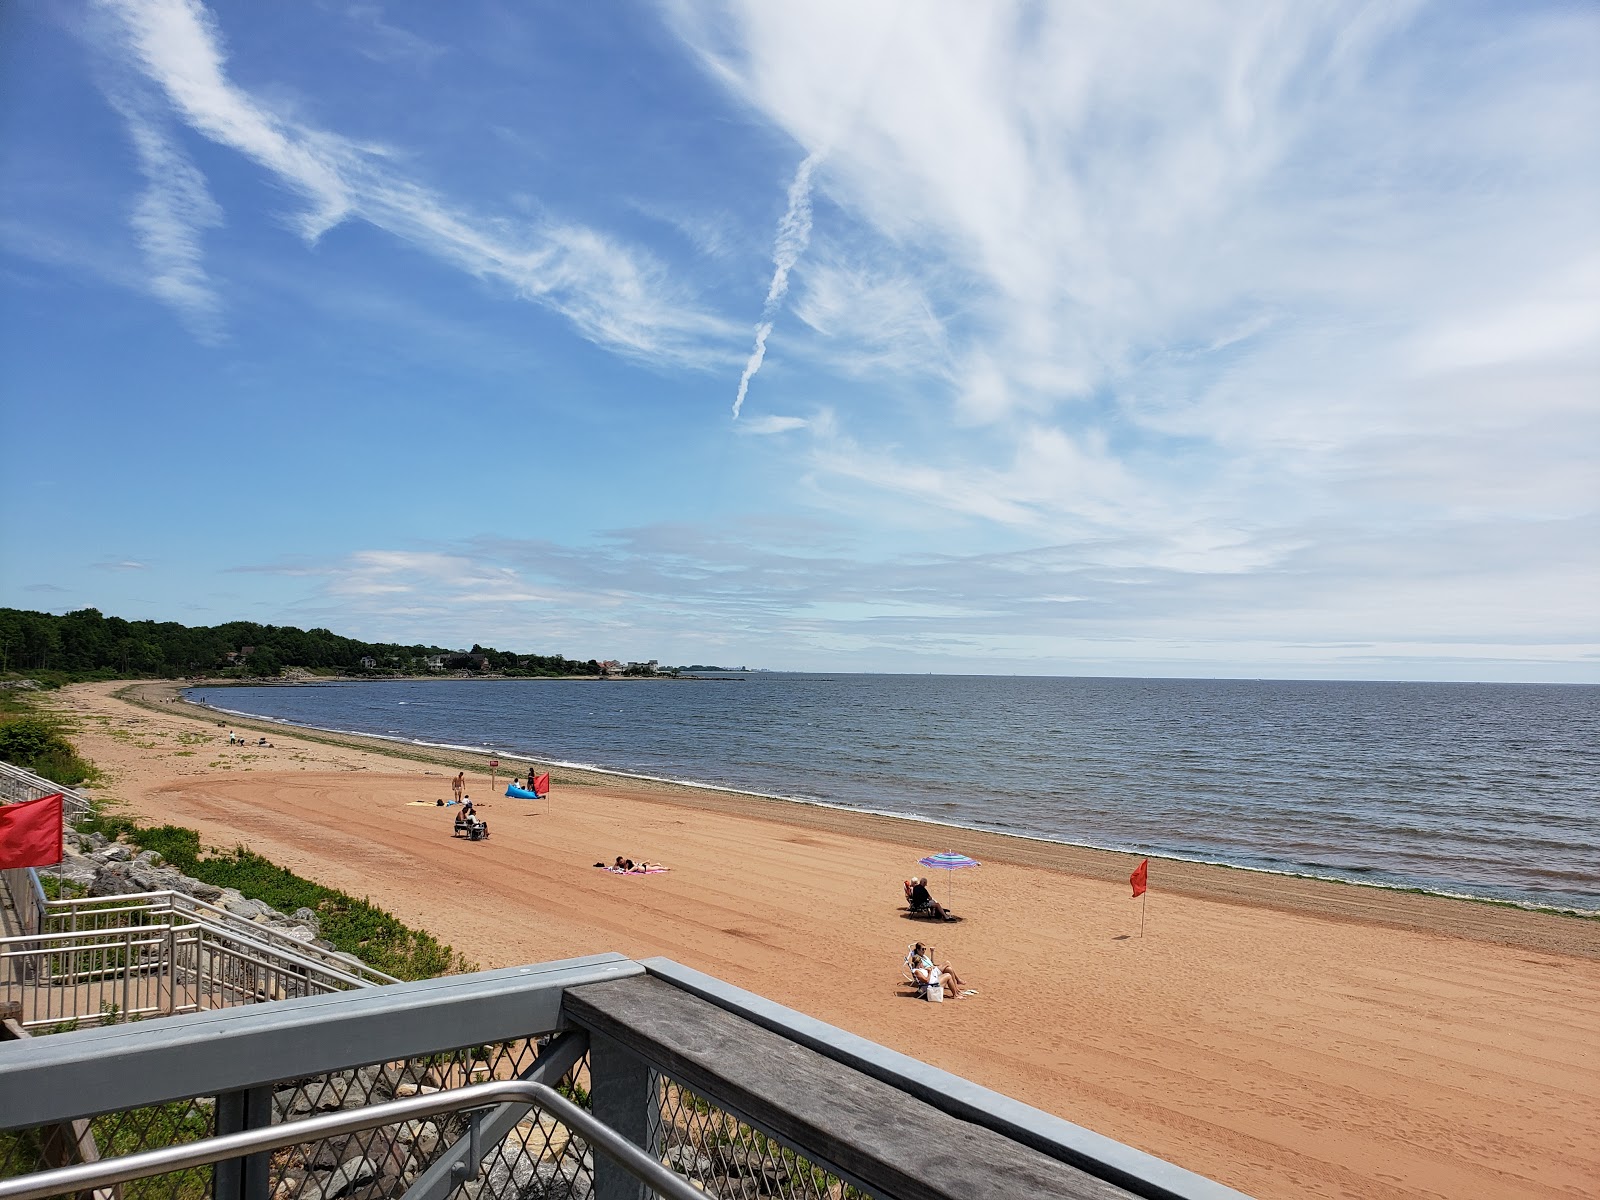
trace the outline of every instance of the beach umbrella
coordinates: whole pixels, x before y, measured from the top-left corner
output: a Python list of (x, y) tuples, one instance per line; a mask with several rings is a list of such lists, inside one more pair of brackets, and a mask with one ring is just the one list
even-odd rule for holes
[[(920, 858), (919, 862), (921, 866), (953, 872), (962, 869), (981, 866), (981, 863), (965, 855), (951, 851), (947, 851)], [(953, 874), (947, 890), (947, 900), (953, 900)], [(954, 904), (947, 903), (947, 909)]]

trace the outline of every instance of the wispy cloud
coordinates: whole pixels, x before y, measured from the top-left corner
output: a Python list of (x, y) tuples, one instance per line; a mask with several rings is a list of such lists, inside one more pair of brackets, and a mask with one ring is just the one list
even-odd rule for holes
[(809, 243), (812, 223), (811, 178), (821, 156), (814, 152), (802, 160), (789, 186), (787, 208), (780, 221), (773, 249), (774, 271), (763, 306), (761, 318), (756, 327), (754, 346), (741, 376), (732, 409), (733, 418), (738, 419), (752, 379), (765, 361), (766, 344), (781, 304), (788, 290), (790, 273)]
[(103, 560), (94, 564), (95, 569), (106, 571), (122, 572), (141, 571), (148, 569), (148, 564), (140, 561), (129, 559), (111, 560)]
[(808, 419), (795, 416), (766, 415), (743, 421), (739, 427), (739, 432), (746, 435), (768, 435), (779, 434), (805, 428), (811, 423)]
[(479, 278), (495, 281), (567, 318), (585, 338), (614, 351), (652, 361), (704, 366), (722, 358), (721, 341), (732, 332), (724, 321), (700, 310), (649, 253), (625, 246), (595, 229), (551, 218), (528, 223), (478, 217), (397, 170), (397, 156), (382, 147), (350, 139), (281, 113), (231, 80), (216, 18), (196, 0), (98, 0), (138, 69), (163, 90), (178, 115), (198, 133), (257, 162), (300, 195), (305, 204), (293, 224), (309, 243), (346, 219), (361, 219)]
[(173, 307), (203, 340), (214, 340), (220, 333), (220, 301), (205, 268), (202, 242), (206, 230), (222, 225), (222, 212), (209, 193), (204, 177), (163, 128), (161, 122), (142, 113), (132, 97), (113, 96), (113, 104), (126, 123), (146, 187), (130, 217), (149, 272), (147, 287), (152, 295)]
[[(478, 538), (423, 551), (383, 550), (289, 568), (313, 587), (298, 606), (302, 619), (382, 630), (382, 637), (486, 643), (572, 654), (691, 660), (713, 646), (766, 665), (898, 669), (914, 663), (949, 670), (1017, 669), (1031, 673), (1137, 665), (1188, 674), (1230, 671), (1370, 675), (1378, 662), (1391, 677), (1514, 677), (1532, 667), (1588, 661), (1600, 647), (1581, 632), (1587, 609), (1583, 596), (1550, 589), (1548, 532), (1533, 537), (1513, 522), (1478, 531), (1459, 544), (1443, 530), (1419, 530), (1391, 550), (1419, 568), (1403, 578), (1365, 554), (1362, 529), (1326, 526), (1312, 545), (1289, 547), (1243, 542), (1233, 548), (1236, 570), (1197, 544), (1186, 561), (1166, 535), (1096, 535), (1069, 542), (1034, 542), (1013, 550), (945, 553), (873, 552), (847, 522), (768, 518), (712, 529), (675, 522), (618, 530), (581, 545), (529, 539)], [(1491, 581), (1463, 605), (1459, 595), (1471, 555), (1497, 562)], [(1597, 534), (1592, 521), (1563, 535)], [(1589, 569), (1588, 583), (1600, 583), (1600, 568)]]
[(446, 52), (446, 48), (388, 20), (382, 7), (375, 3), (352, 3), (342, 9), (345, 20), (359, 33), (358, 50), (365, 56), (379, 62), (405, 62), (425, 69)]
[[(1600, 36), (1594, 11), (1530, 5), (1509, 22), (1410, 3), (1269, 8), (926, 3), (885, 42), (872, 5), (768, 5), (755, 0), (674, 0), (669, 18), (698, 61), (755, 115), (800, 145), (828, 145), (829, 230), (819, 235), (796, 310), (818, 340), (807, 361), (861, 386), (828, 389), (832, 423), (814, 426), (807, 452), (819, 498), (864, 519), (918, 522), (918, 509), (1013, 530), (1086, 529), (1150, 547), (1152, 567), (1176, 561), (1173, 542), (1137, 540), (1154, 527), (1185, 531), (1186, 562), (1267, 571), (1278, 555), (1240, 554), (1240, 544), (1305, 545), (1330, 518), (1365, 527), (1374, 554), (1425, 526), (1463, 538), (1493, 519), (1558, 520), (1595, 510), (1593, 392), (1600, 378), (1599, 175), (1600, 83), (1587, 61)], [(875, 46), (866, 87), (842, 120), (837, 83), (861, 45)]]

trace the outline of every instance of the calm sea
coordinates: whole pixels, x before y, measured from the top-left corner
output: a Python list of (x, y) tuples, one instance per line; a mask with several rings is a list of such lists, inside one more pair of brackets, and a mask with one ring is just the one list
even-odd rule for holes
[[(216, 707), (302, 725), (478, 750), (513, 763), (522, 757), (818, 802), (1097, 847), (1589, 911), (1600, 911), (1600, 688), (1571, 686), (787, 674), (756, 674), (692, 681), (462, 681), (372, 682), (192, 690), (191, 695)], [(930, 848), (960, 848), (959, 833), (930, 833)]]

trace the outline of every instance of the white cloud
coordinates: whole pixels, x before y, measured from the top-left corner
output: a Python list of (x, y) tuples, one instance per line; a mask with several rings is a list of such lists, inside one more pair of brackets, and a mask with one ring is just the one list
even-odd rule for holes
[(739, 432), (745, 435), (766, 435), (779, 434), (805, 428), (811, 423), (807, 419), (795, 416), (765, 415), (760, 417), (748, 418), (740, 423)]
[[(1558, 520), (1595, 510), (1593, 397), (1600, 385), (1595, 267), (1600, 255), (1600, 80), (1591, 69), (1600, 23), (1593, 10), (1527, 7), (1508, 20), (1409, 3), (1265, 6), (928, 3), (888, 27), (878, 6), (679, 0), (666, 5), (673, 28), (730, 95), (799, 145), (827, 147), (829, 228), (819, 232), (796, 310), (820, 341), (808, 360), (876, 386), (829, 391), (833, 432), (815, 426), (809, 456), (818, 500), (868, 520), (916, 525), (918, 509), (1018, 531), (1088, 527), (1161, 565), (1269, 572), (1283, 547), (1305, 545), (1329, 519), (1365, 528), (1374, 553), (1442, 520), (1455, 538), (1492, 519)], [(872, 317), (878, 280), (901, 297)], [(883, 354), (896, 341), (929, 348), (921, 356)]]
[(112, 16), (137, 68), (162, 89), (178, 114), (197, 132), (254, 160), (298, 193), (306, 204), (293, 223), (310, 243), (346, 219), (361, 219), (477, 277), (495, 281), (567, 317), (584, 337), (615, 351), (653, 361), (705, 365), (725, 357), (714, 345), (732, 333), (724, 321), (700, 311), (649, 254), (624, 246), (596, 230), (557, 219), (518, 224), (477, 217), (423, 185), (398, 173), (393, 154), (274, 112), (267, 103), (231, 82), (216, 19), (196, 0), (99, 0), (100, 9)]
[(142, 114), (134, 100), (122, 96), (112, 101), (125, 120), (146, 186), (130, 217), (149, 272), (147, 287), (151, 294), (176, 309), (198, 335), (209, 341), (219, 333), (220, 302), (204, 266), (202, 243), (204, 230), (222, 225), (222, 213), (209, 192), (202, 174), (174, 143), (158, 121)]

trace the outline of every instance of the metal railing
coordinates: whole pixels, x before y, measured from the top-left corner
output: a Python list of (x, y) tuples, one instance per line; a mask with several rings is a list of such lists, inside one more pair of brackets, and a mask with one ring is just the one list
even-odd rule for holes
[(104, 897), (76, 897), (45, 901), (39, 926), (40, 932), (86, 932), (175, 921), (204, 923), (216, 933), (236, 936), (256, 945), (291, 955), (297, 960), (308, 959), (322, 963), (328, 970), (373, 985), (393, 983), (399, 980), (350, 956), (327, 950), (260, 922), (241, 917), (221, 907), (171, 889)]
[(62, 794), (65, 818), (71, 823), (90, 811), (90, 801), (74, 789), (64, 787), (32, 772), (10, 763), (0, 762), (0, 803), (11, 803), (41, 798), (58, 792)]
[(371, 980), (201, 922), (172, 922), (127, 925), (0, 939), (0, 1000), (20, 1002), (23, 1014), (20, 1024), (29, 1031), (73, 1027), (313, 995), (371, 986)]
[(487, 1083), (369, 1106), (362, 1109), (169, 1146), (119, 1158), (61, 1168), (11, 1180), (0, 1180), (0, 1200), (39, 1200), (246, 1157), (305, 1143), (473, 1109), (467, 1136), (453, 1148), (448, 1163), (448, 1182), (458, 1184), (478, 1179), (485, 1152), (481, 1123), (491, 1114), (487, 1106), (512, 1104), (548, 1112), (657, 1195), (674, 1200), (703, 1200), (706, 1194), (550, 1087), (537, 1081)]

